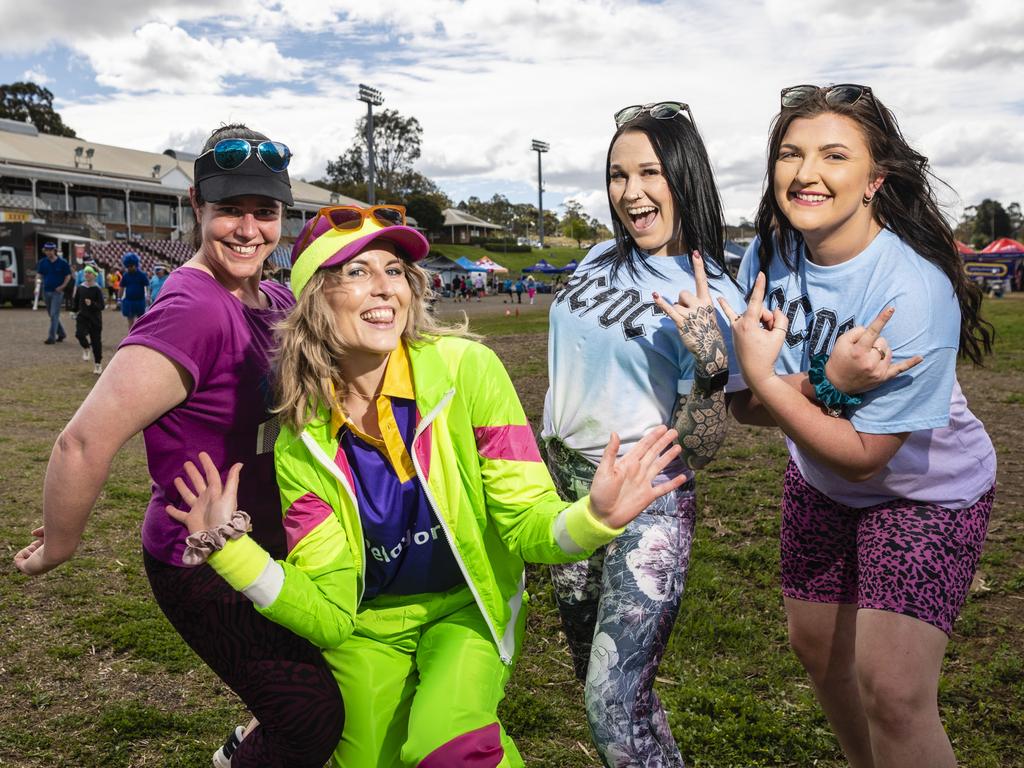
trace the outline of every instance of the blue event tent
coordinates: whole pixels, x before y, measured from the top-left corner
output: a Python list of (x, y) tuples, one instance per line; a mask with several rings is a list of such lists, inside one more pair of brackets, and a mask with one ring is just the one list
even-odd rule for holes
[(454, 262), (469, 272), (483, 272), (485, 273), (489, 271), (487, 268), (479, 266), (467, 258), (465, 257), (460, 257)]

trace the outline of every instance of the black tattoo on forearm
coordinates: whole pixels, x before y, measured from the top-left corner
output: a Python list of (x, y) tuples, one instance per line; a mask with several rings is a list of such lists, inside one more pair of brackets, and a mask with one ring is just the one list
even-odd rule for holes
[(714, 308), (710, 306), (701, 306), (684, 317), (678, 327), (684, 343), (694, 356), (697, 375), (708, 377), (728, 369), (728, 356), (726, 346), (717, 322)]
[(680, 396), (677, 411), (675, 415), (675, 427), (679, 434), (679, 442), (683, 449), (681, 456), (685, 464), (692, 469), (701, 469), (711, 461), (724, 440), (726, 429), (726, 416), (725, 395), (723, 390), (717, 390), (708, 394), (694, 388), (688, 396)]

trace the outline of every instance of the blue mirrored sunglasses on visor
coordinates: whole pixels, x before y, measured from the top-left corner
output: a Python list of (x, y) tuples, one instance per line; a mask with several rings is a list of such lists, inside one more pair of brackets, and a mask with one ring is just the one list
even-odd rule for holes
[(273, 172), (282, 172), (286, 170), (292, 156), (290, 149), (283, 143), (272, 141), (256, 141), (240, 138), (229, 138), (218, 141), (213, 148), (202, 153), (199, 158), (212, 153), (215, 164), (222, 170), (233, 170), (239, 167), (251, 156), (254, 148), (259, 160)]

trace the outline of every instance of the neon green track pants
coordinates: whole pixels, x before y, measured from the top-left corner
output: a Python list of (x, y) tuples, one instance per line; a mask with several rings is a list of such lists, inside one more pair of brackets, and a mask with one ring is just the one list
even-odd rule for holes
[[(513, 667), (503, 664), (483, 617), (467, 586), (462, 586), (445, 593), (409, 596), (379, 596), (357, 613), (355, 634), (340, 647), (324, 652), (340, 685), (345, 707), (345, 724), (342, 739), (332, 758), (332, 766), (343, 768), (399, 768), (455, 766), (466, 764), (512, 768), (524, 765), (519, 753), (498, 722), (497, 709)], [(517, 648), (521, 642), (526, 612), (524, 603), (517, 628)]]

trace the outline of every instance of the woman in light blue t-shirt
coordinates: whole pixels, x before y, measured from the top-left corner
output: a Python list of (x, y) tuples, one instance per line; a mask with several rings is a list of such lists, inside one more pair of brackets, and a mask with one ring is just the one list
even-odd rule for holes
[(778, 425), (787, 436), (792, 460), (786, 473), (782, 503), (781, 570), (791, 645), (803, 664), (851, 766), (856, 768), (915, 765), (944, 768), (957, 764), (937, 707), (939, 672), (951, 627), (964, 603), (981, 551), (994, 498), (995, 454), (982, 424), (968, 409), (955, 377), (958, 353), (978, 364), (991, 348), (992, 328), (979, 317), (980, 291), (966, 278), (950, 229), (933, 199), (926, 159), (907, 145), (892, 115), (864, 85), (802, 86), (785, 89), (769, 140), (767, 184), (757, 217), (758, 236), (741, 265), (741, 279), (750, 289), (747, 310), (739, 317), (726, 307), (742, 372), (750, 390), (734, 398), (730, 407), (741, 421)]
[(686, 106), (675, 101), (620, 109), (608, 153), (606, 182), (616, 239), (592, 248), (552, 305), (549, 350), (549, 389), (545, 405), (543, 437), (549, 469), (565, 498), (584, 496), (605, 448), (626, 450), (659, 425), (677, 426), (683, 456), (663, 471), (670, 477), (685, 477), (686, 484), (655, 502), (628, 525), (617, 539), (583, 563), (551, 568), (556, 597), (578, 677), (586, 681), (585, 699), (592, 736), (605, 765), (682, 766), (683, 761), (652, 685), (679, 609), (688, 567), (695, 519), (694, 470), (709, 463), (724, 436), (725, 390), (743, 385), (737, 377), (730, 379), (730, 338), (712, 300), (721, 295), (742, 303), (738, 288), (725, 271), (722, 238), (724, 220), (707, 153)]

